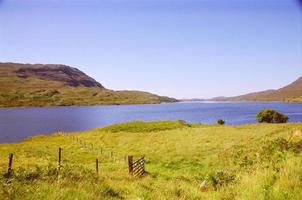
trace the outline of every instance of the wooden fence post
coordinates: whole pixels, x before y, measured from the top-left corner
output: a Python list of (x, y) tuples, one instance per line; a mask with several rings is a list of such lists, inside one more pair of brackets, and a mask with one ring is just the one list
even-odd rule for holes
[(98, 174), (99, 170), (99, 161), (100, 160), (96, 159), (96, 171)]
[(128, 164), (129, 174), (132, 175), (133, 173), (133, 156), (128, 155)]
[(142, 155), (142, 159), (143, 167), (143, 173), (145, 173), (145, 155)]
[(13, 156), (12, 152), (9, 156), (8, 168), (7, 175), (9, 178), (11, 176), (12, 168)]
[(60, 171), (61, 165), (61, 151), (62, 151), (61, 147), (59, 147), (58, 154), (58, 167)]

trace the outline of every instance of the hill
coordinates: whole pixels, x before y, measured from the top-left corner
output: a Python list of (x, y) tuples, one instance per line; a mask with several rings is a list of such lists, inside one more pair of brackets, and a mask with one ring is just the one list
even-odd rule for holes
[(79, 70), (65, 65), (61, 65), (45, 64), (47, 65), (37, 64), (0, 63), (0, 107), (36, 106), (84, 105), (120, 104), (139, 104), (152, 103), (173, 102), (177, 101), (174, 99), (160, 96), (145, 92), (135, 91), (115, 91), (104, 88), (102, 85), (95, 80)]
[[(200, 199), (210, 200), (217, 199), (233, 199), (252, 200), (256, 198), (260, 200), (280, 200), (285, 199), (298, 200), (302, 199), (302, 184), (301, 180), (302, 168), (302, 124), (262, 124), (230, 126), (187, 124), (183, 121), (173, 122), (166, 121), (162, 122), (133, 122), (115, 125), (83, 132), (63, 134), (56, 134), (49, 136), (37, 136), (15, 144), (0, 144), (0, 171), (0, 199), (14, 199), (18, 200), (41, 199), (45, 200), (50, 199), (123, 199)], [(128, 174), (126, 155), (134, 155), (134, 160), (144, 153), (146, 160), (146, 175), (140, 178), (134, 178)], [(14, 153), (12, 176), (9, 178), (5, 175), (9, 153)], [(62, 166), (58, 172), (58, 146), (62, 147)], [(99, 158), (99, 174), (95, 172), (95, 158)]]
[(282, 88), (275, 90), (268, 90), (259, 92), (251, 93), (239, 96), (231, 97), (224, 97), (214, 98), (211, 100), (224, 101), (302, 101), (302, 77), (301, 77), (292, 83)]

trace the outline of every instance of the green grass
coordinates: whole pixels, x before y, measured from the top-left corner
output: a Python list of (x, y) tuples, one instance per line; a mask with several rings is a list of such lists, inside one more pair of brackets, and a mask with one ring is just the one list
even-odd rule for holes
[(141, 121), (136, 121), (125, 123), (116, 124), (99, 129), (102, 131), (105, 131), (113, 133), (120, 132), (125, 132), (140, 133), (155, 132), (175, 129), (189, 127), (193, 125), (188, 124), (184, 121), (183, 120), (179, 120), (179, 121), (168, 121), (148, 122), (148, 123)]
[[(84, 148), (72, 138), (56, 134), (49, 136), (37, 136), (15, 144), (0, 144), (0, 168), (4, 174), (7, 167), (8, 153), (14, 153), (13, 174), (11, 180), (2, 175), (0, 179), (0, 199), (240, 199), (245, 200), (266, 199), (302, 199), (302, 123), (286, 124), (268, 124), (229, 126), (187, 124), (182, 121), (173, 122), (163, 121), (161, 122), (132, 122), (81, 132), (68, 134), (79, 138), (89, 144), (93, 144), (95, 149)], [(135, 178), (128, 175), (125, 155), (132, 155), (136, 158), (145, 154), (147, 175), (141, 178)], [(62, 155), (63, 166), (59, 174), (56, 168), (57, 156), (57, 150), (59, 146), (63, 148)], [(100, 159), (100, 174), (95, 174), (94, 169), (96, 157)], [(99, 147), (103, 147), (103, 154), (100, 153)], [(202, 181), (204, 187), (198, 188)], [(113, 158), (108, 155), (112, 150)]]

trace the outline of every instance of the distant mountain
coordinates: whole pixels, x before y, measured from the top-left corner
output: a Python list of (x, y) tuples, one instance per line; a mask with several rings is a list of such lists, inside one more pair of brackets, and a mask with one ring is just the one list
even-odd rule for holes
[(251, 93), (239, 96), (231, 97), (224, 97), (214, 98), (211, 100), (224, 101), (302, 101), (302, 77), (301, 77), (292, 83), (282, 88), (275, 90), (268, 90), (259, 92)]
[(184, 102), (195, 102), (202, 101), (206, 101), (206, 99), (195, 98), (191, 98), (187, 99), (188, 98), (182, 98), (184, 99), (179, 99), (179, 101)]
[(174, 102), (178, 100), (172, 98), (159, 96), (154, 94), (138, 91), (115, 91), (107, 89), (101, 84), (78, 69), (64, 65), (45, 64), (47, 65), (39, 64), (0, 63), (0, 107), (36, 106), (76, 105), (129, 104), (140, 104), (153, 103)]
[(228, 98), (229, 97), (222, 96), (218, 96), (220, 97), (216, 97), (208, 100), (217, 101), (222, 101)]

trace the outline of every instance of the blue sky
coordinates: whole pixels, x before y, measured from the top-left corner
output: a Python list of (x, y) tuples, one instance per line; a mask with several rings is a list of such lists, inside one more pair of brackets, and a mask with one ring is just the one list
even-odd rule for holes
[(142, 90), (178, 98), (191, 98), (195, 97), (204, 98), (218, 96), (232, 96), (265, 89), (278, 88), (291, 82), (302, 75), (302, 9), (297, 0), (163, 0), (0, 0), (0, 61), (5, 62), (38, 63), (57, 63), (69, 65), (76, 67), (93, 77), (106, 87), (117, 90), (126, 89)]

